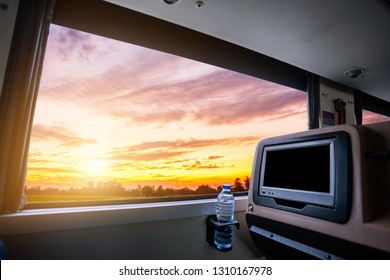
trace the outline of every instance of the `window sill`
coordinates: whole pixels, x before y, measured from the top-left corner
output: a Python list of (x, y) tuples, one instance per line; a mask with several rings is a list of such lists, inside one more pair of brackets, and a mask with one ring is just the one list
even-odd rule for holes
[[(40, 209), (22, 210), (17, 213), (0, 215), (0, 236), (8, 235), (29, 233), (62, 230), (66, 230), (95, 227), (158, 221), (176, 219), (189, 217), (206, 216), (214, 213), (216, 201), (215, 199), (205, 199), (181, 201), (119, 205), (95, 206), (77, 207), (55, 208)], [(235, 211), (245, 211), (247, 206), (247, 196), (239, 196), (235, 198)]]

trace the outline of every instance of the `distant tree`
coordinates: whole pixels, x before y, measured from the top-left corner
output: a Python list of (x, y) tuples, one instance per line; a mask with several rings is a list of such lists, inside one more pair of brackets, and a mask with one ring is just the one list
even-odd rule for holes
[(232, 191), (235, 192), (245, 191), (245, 189), (240, 178), (237, 177), (234, 182), (234, 187), (233, 185)]
[(165, 191), (163, 186), (161, 185), (159, 185), (155, 192), (155, 196), (159, 196), (160, 197), (165, 195)]
[(144, 196), (148, 197), (152, 197), (154, 193), (154, 188), (152, 186), (148, 185), (147, 185), (143, 187), (142, 186), (142, 190), (141, 192)]
[(77, 188), (71, 187), (72, 188), (68, 189), (61, 190), (61, 194), (64, 195), (75, 195), (80, 194), (80, 192), (81, 190)]
[(166, 188), (164, 192), (165, 194), (165, 195), (169, 196), (175, 194), (175, 190), (172, 188)]
[(181, 195), (190, 195), (195, 194), (195, 191), (191, 189), (187, 188), (189, 187), (185, 187), (183, 188), (178, 190), (177, 193)]
[[(101, 195), (142, 196), (149, 197), (160, 196), (158, 197), (167, 196), (187, 195), (200, 194), (207, 194), (220, 193), (222, 186), (211, 187), (209, 184), (203, 184), (199, 186), (194, 190), (186, 187), (180, 189), (168, 188), (164, 188), (161, 184), (157, 187), (150, 185), (141, 186), (140, 184), (135, 188), (127, 189), (123, 187), (122, 183), (113, 180), (96, 182), (91, 180), (82, 187), (73, 187), (66, 189), (60, 189), (52, 187), (48, 187), (34, 186), (30, 187), (26, 185), (25, 188), (25, 194), (28, 195), (36, 194), (49, 195), (94, 195), (100, 194)], [(249, 190), (250, 179), (247, 175), (243, 181), (240, 178), (236, 177), (232, 186), (232, 191), (237, 192)]]
[(25, 193), (28, 194), (37, 194), (41, 192), (42, 191), (40, 186), (32, 186), (34, 187), (29, 187), (31, 188), (27, 187), (25, 189)]
[(249, 189), (250, 183), (250, 179), (247, 175), (246, 178), (244, 180), (245, 190), (248, 191)]
[(126, 195), (133, 196), (141, 196), (142, 194), (142, 189), (141, 185), (139, 185), (135, 188), (128, 189), (125, 191)]
[(122, 185), (121, 183), (114, 180), (109, 181), (99, 182), (95, 185), (97, 186), (91, 190), (95, 193), (97, 193), (107, 195), (125, 195), (126, 191), (126, 190)]
[(216, 189), (211, 187), (207, 184), (203, 184), (203, 185), (198, 186), (195, 192), (200, 194), (204, 194), (217, 193), (217, 190)]

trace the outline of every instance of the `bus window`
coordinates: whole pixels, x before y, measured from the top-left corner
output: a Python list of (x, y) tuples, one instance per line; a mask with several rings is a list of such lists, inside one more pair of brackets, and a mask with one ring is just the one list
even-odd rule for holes
[(29, 203), (40, 202), (131, 199), (216, 194), (220, 185), (227, 183), (232, 184), (235, 191), (244, 191), (248, 189), (255, 146), (261, 138), (300, 131), (307, 129), (306, 93), (257, 78), (170, 54), (52, 24), (49, 35), (41, 82), (32, 131), (25, 192)]

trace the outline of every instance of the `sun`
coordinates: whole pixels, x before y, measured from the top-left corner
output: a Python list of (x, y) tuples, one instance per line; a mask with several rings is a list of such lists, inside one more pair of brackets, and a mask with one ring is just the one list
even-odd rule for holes
[(108, 165), (105, 161), (97, 159), (92, 159), (87, 161), (86, 166), (85, 168), (88, 174), (93, 175), (106, 175), (106, 174), (108, 170)]

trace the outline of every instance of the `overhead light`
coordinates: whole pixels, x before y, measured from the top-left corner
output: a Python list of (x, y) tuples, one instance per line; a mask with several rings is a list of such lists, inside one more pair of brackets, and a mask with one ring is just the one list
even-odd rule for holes
[(197, 8), (202, 8), (204, 5), (203, 1), (197, 1), (195, 5), (196, 5)]
[(344, 73), (347, 77), (351, 78), (364, 77), (365, 69), (361, 68), (354, 68), (356, 69), (351, 69), (347, 71)]
[(165, 3), (170, 5), (175, 4), (181, 0), (163, 0)]

